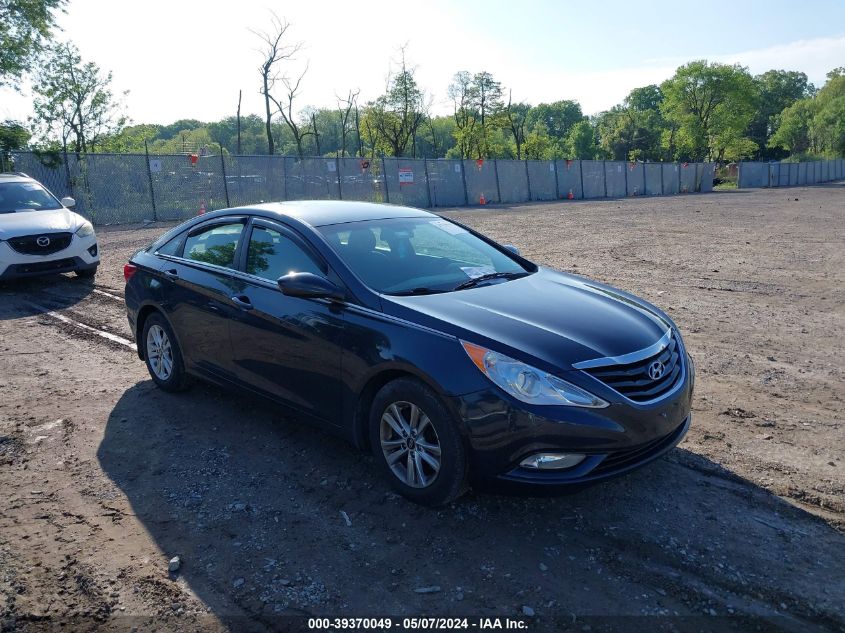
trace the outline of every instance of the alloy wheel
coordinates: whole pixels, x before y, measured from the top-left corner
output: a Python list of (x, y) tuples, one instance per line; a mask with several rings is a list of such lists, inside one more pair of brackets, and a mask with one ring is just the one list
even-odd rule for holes
[(429, 417), (416, 404), (401, 401), (390, 404), (382, 414), (380, 426), (380, 442), (383, 453), (389, 467), (396, 477), (404, 484), (416, 488), (426, 488), (434, 482), (440, 470), (441, 464), (441, 448), (439, 439)]
[(167, 381), (172, 374), (174, 361), (171, 343), (167, 334), (161, 326), (157, 325), (152, 325), (148, 330), (146, 342), (146, 354), (152, 370), (156, 377), (163, 381)]

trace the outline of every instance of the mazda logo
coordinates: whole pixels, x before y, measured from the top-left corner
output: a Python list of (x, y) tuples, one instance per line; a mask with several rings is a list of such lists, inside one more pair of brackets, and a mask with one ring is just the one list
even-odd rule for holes
[(648, 373), (649, 377), (653, 380), (658, 380), (663, 376), (665, 371), (665, 367), (663, 363), (659, 361), (655, 361), (649, 365), (648, 369)]
[(41, 236), (36, 239), (37, 246), (42, 247), (46, 247), (50, 245), (50, 238), (46, 236)]

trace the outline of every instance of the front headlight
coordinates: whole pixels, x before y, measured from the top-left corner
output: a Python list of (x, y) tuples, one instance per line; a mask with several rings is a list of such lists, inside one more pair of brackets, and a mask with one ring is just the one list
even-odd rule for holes
[(591, 408), (601, 408), (609, 406), (607, 402), (580, 388), (553, 375), (530, 366), (522, 362), (480, 346), (461, 341), (463, 347), (475, 365), (494, 383), (516, 399), (529, 404), (575, 406)]
[(90, 236), (94, 234), (94, 228), (91, 223), (86, 221), (76, 232), (77, 236), (82, 238)]

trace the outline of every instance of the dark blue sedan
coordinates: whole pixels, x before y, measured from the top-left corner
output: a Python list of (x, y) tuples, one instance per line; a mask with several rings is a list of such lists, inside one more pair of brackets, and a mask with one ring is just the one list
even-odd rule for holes
[(694, 370), (677, 328), (665, 313), (637, 297), (593, 281), (544, 268), (465, 226), (424, 211), (405, 207), (349, 202), (289, 202), (222, 210), (184, 222), (132, 257), (125, 267), (127, 311), (130, 325), (153, 380), (168, 392), (186, 388), (194, 377), (266, 397), (372, 451), (394, 487), (407, 498), (429, 506), (456, 499), (468, 486), (557, 491), (619, 475), (654, 459), (678, 444), (689, 427)]

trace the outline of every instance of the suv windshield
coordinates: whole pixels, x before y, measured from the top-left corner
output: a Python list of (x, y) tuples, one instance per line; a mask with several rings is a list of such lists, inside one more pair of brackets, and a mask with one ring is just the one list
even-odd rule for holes
[(12, 213), (22, 211), (54, 210), (63, 208), (61, 203), (51, 194), (38, 183), (29, 181), (19, 181), (17, 182), (0, 182), (0, 213)]
[(350, 269), (375, 291), (396, 295), (425, 294), (458, 290), (500, 279), (505, 280), (527, 275), (530, 271), (509, 256), (459, 226), (441, 218), (422, 217), (385, 219), (324, 226), (319, 229)]

